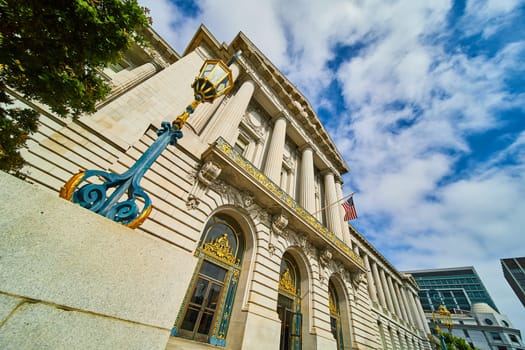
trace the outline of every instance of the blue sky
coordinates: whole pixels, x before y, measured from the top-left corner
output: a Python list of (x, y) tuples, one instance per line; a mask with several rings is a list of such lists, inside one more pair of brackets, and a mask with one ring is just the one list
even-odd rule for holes
[(360, 217), (351, 223), (362, 233), (400, 270), (463, 266), (475, 267), (500, 310), (525, 334), (525, 311), (503, 277), (499, 261), (502, 257), (525, 256), (525, 41), (525, 2), (518, 0), (452, 1), (376, 0), (266, 0), (191, 1), (181, 0), (140, 0), (141, 4), (150, 8), (154, 27), (180, 54), (201, 23), (205, 24), (218, 40), (229, 43), (240, 30), (301, 90), (314, 107), (352, 170), (345, 177), (345, 193), (356, 192), (354, 199)]

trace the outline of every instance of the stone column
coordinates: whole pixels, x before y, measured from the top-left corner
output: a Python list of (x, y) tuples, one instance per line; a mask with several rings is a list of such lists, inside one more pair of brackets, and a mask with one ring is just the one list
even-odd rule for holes
[(409, 304), (407, 297), (407, 293), (404, 287), (402, 285), (401, 288), (400, 288), (402, 300), (405, 307), (408, 318), (407, 319), (412, 326), (415, 327), (417, 326), (415, 322), (413, 317), (413, 313)]
[[(348, 224), (344, 219), (345, 213), (344, 209), (342, 205), (343, 203), (341, 200), (337, 205), (340, 213), (341, 223), (342, 228), (343, 240), (351, 249), (352, 247), (350, 230)], [(337, 177), (336, 182), (336, 189), (337, 199), (340, 200), (343, 198), (342, 188), (343, 184), (341, 179)]]
[(415, 301), (416, 296), (410, 291), (408, 291), (408, 296), (407, 296), (410, 306), (412, 309), (413, 315), (417, 325), (415, 326), (420, 330), (424, 330), (425, 328), (423, 324), (421, 316), (419, 312), (419, 310)]
[(332, 170), (328, 170), (322, 173), (324, 178), (325, 200), (326, 216), (328, 229), (336, 235), (339, 239), (343, 240), (343, 236), (341, 223), (342, 219), (340, 216), (340, 207), (337, 201), (336, 182), (335, 184), (334, 171)]
[(394, 289), (395, 289), (398, 301), (401, 310), (403, 321), (404, 319), (406, 323), (409, 323), (409, 319), (401, 293), (401, 288), (399, 284), (395, 282), (394, 283)]
[(385, 299), (385, 295), (382, 284), (380, 280), (380, 276), (378, 271), (376, 262), (374, 260), (371, 265), (372, 267), (372, 274), (374, 278), (375, 283), (378, 294), (380, 304), (383, 308), (387, 308), (386, 300)]
[(308, 144), (301, 149), (302, 153), (301, 165), (300, 184), (300, 203), (308, 212), (313, 213), (315, 212), (315, 188), (314, 171), (313, 156), (313, 152), (312, 148)]
[(395, 314), (399, 317), (397, 318), (402, 318), (402, 314), (401, 313), (400, 308), (393, 284), (394, 284), (390, 275), (388, 275), (387, 278), (387, 282), (390, 290), (393, 303), (395, 311)]
[(414, 295), (414, 302), (419, 315), (423, 325), (423, 328), (422, 328), (425, 332), (425, 334), (429, 334), (430, 333), (430, 329), (428, 323), (426, 319), (425, 314), (420, 302), (418, 295)]
[(367, 254), (364, 254), (363, 257), (364, 264), (367, 271), (366, 274), (368, 284), (368, 288), (370, 296), (373, 302), (377, 304), (378, 303), (377, 292), (375, 285), (375, 283), (372, 275), (370, 263)]
[(113, 76), (111, 80), (112, 88), (109, 96), (114, 96), (126, 91), (141, 82), (147, 79), (152, 76), (158, 71), (164, 68), (160, 63), (155, 61), (151, 61), (134, 68), (135, 69), (130, 70), (123, 70), (117, 73)]
[(241, 86), (234, 96), (230, 98), (226, 105), (208, 125), (203, 135), (204, 139), (210, 142), (214, 141), (220, 136), (233, 146), (235, 143), (239, 125), (245, 113), (254, 91), (256, 85), (251, 81), (246, 81)]
[(274, 124), (274, 126), (270, 142), (268, 154), (264, 168), (264, 172), (274, 183), (279, 184), (280, 182), (280, 177), (282, 166), (286, 133), (287, 121), (285, 117), (282, 115), (277, 118)]
[(382, 284), (385, 293), (388, 309), (393, 315), (395, 313), (391, 293), (386, 279), (384, 270), (380, 269), (379, 271)]

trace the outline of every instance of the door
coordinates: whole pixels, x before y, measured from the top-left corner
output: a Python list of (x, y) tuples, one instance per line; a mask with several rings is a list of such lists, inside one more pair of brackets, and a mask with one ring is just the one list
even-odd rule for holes
[(277, 310), (279, 318), (281, 321), (280, 350), (301, 350), (301, 338), (302, 316), (300, 312), (295, 310), (293, 300), (283, 295), (279, 294), (278, 299), (278, 305)]
[(224, 287), (224, 282), (227, 270), (207, 261), (203, 261), (197, 280), (195, 284), (182, 322), (180, 328), (180, 336), (200, 341), (207, 342), (210, 334), (217, 309)]

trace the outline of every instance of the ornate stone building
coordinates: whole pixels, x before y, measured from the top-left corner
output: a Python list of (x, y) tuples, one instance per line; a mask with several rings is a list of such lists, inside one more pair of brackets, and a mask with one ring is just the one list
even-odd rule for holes
[(57, 119), (43, 107), (24, 102), (42, 112), (40, 130), (31, 139), (24, 156), (28, 163), (24, 170), (27, 180), (58, 195), (61, 187), (79, 168), (108, 170), (120, 174), (130, 167), (155, 139), (162, 121), (175, 119), (193, 98), (192, 83), (204, 61), (213, 57), (227, 62), (234, 52), (242, 49), (242, 55), (232, 67), (235, 87), (212, 103), (199, 105), (183, 127), (184, 135), (176, 147), (168, 147), (145, 175), (141, 185), (153, 201), (154, 208), (150, 216), (136, 231), (149, 236), (157, 244), (167, 246), (179, 265), (169, 277), (175, 287), (170, 290), (167, 308), (177, 310), (169, 316), (172, 329), (158, 328), (166, 332), (166, 349), (208, 348), (210, 343), (228, 349), (429, 349), (428, 328), (417, 294), (418, 288), (411, 277), (397, 271), (366, 239), (343, 220), (343, 208), (339, 205), (328, 206), (343, 197), (341, 176), (350, 170), (327, 133), (309, 102), (241, 32), (228, 45), (219, 43), (204, 27), (200, 27), (181, 57), (151, 31), (153, 45), (147, 49), (138, 47), (129, 52), (121, 64), (108, 68), (104, 73), (114, 86), (111, 98), (101, 104), (96, 114), (71, 121)]

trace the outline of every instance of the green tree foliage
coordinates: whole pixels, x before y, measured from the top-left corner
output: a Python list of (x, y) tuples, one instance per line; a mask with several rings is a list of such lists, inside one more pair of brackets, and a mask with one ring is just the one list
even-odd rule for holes
[(454, 336), (448, 333), (443, 333), (447, 347), (450, 350), (480, 350), (477, 348), (473, 348), (462, 338)]
[(26, 98), (38, 101), (50, 107), (53, 112), (62, 117), (70, 116), (75, 117), (83, 113), (93, 113), (97, 102), (103, 100), (111, 88), (96, 71), (112, 63), (117, 61), (124, 50), (129, 47), (133, 40), (141, 40), (135, 33), (149, 23), (144, 10), (139, 6), (136, 0), (0, 0), (0, 169), (15, 172), (23, 165), (18, 149), (24, 146), (28, 135), (37, 130), (37, 114), (29, 109), (12, 108), (12, 102), (6, 91), (7, 86), (15, 90)]

